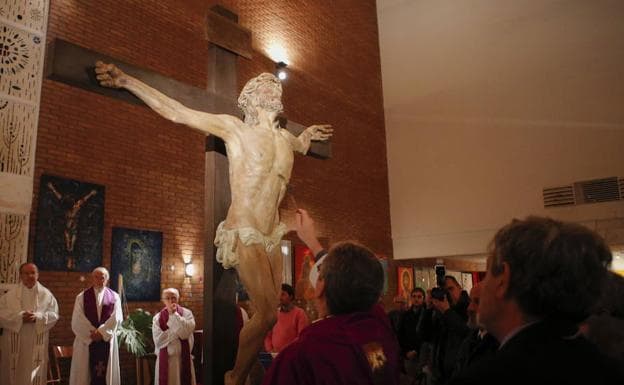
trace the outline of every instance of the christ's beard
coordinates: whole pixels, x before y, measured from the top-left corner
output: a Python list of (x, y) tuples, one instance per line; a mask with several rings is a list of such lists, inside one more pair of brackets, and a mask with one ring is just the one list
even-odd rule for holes
[(274, 112), (279, 113), (283, 112), (283, 105), (281, 101), (282, 100), (261, 100), (259, 103), (259, 107), (260, 107), (270, 112)]

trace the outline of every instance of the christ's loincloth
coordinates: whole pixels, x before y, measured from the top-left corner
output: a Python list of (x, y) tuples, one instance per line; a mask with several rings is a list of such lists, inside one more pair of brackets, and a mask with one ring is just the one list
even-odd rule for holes
[(244, 245), (248, 246), (254, 244), (259, 244), (263, 246), (269, 255), (277, 245), (279, 246), (282, 236), (287, 232), (287, 228), (284, 223), (280, 223), (274, 230), (272, 234), (266, 235), (254, 228), (250, 227), (245, 227), (233, 229), (224, 229), (225, 220), (218, 225), (214, 242), (217, 247), (217, 251), (216, 258), (218, 262), (222, 264), (225, 269), (234, 268), (240, 263), (236, 252), (237, 236)]

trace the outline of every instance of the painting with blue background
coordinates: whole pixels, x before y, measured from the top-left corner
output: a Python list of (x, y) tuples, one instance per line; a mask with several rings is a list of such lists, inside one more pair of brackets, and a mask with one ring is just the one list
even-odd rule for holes
[[(113, 227), (112, 232), (111, 261), (111, 280), (110, 287), (124, 295), (127, 301), (160, 301), (161, 264), (162, 256), (162, 232), (117, 227)], [(119, 275), (123, 276), (123, 293), (119, 285)]]
[(55, 271), (74, 271), (89, 272), (102, 264), (102, 253), (104, 218), (104, 186), (50, 175), (42, 175), (40, 180), (34, 253), (34, 262), (40, 270)]

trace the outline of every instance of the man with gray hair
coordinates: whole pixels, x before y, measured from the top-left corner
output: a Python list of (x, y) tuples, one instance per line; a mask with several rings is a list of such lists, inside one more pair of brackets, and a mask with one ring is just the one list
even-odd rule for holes
[(456, 374), (471, 365), (494, 354), (498, 348), (498, 341), (490, 334), (483, 327), (480, 323), (478, 314), (482, 285), (480, 281), (470, 289), (470, 301), (467, 310), (468, 320), (467, 324), (470, 329), (470, 333), (463, 341), (458, 350), (454, 372)]
[(482, 287), (478, 313), (480, 322), (500, 343), (500, 348), (493, 356), (475, 363), (452, 379), (450, 384), (606, 384), (624, 384), (624, 376), (621, 369), (578, 333), (577, 325), (588, 316), (595, 302), (600, 296), (612, 257), (609, 249), (602, 238), (592, 231), (580, 225), (541, 217), (530, 217), (524, 220), (514, 220), (499, 230), (493, 240), (487, 263), (487, 272)]
[(297, 138), (280, 126), (277, 117), (283, 108), (281, 103), (282, 89), (280, 81), (272, 74), (264, 73), (248, 81), (241, 93), (237, 103), (244, 113), (244, 122), (235, 116), (209, 113), (193, 110), (170, 98), (133, 77), (126, 74), (114, 65), (97, 62), (95, 70), (101, 86), (127, 89), (142, 100), (156, 112), (168, 120), (186, 125), (205, 134), (215, 135), (225, 142), (229, 164), (231, 203), (226, 219), (217, 228), (214, 244), (218, 247), (216, 259), (226, 268), (235, 268), (257, 311), (240, 333), (239, 349), (233, 371), (226, 373), (225, 384), (242, 385), (262, 346), (264, 337), (276, 321), (275, 310), (281, 290), (282, 268), (282, 254), (279, 246), (281, 238), (287, 230), (285, 225), (280, 222), (278, 209), (286, 191), (294, 160), (293, 151), (306, 154), (312, 140), (326, 140), (333, 134), (329, 125), (314, 125), (307, 128)]
[(391, 385), (399, 383), (399, 345), (389, 320), (379, 302), (384, 282), (382, 265), (372, 251), (359, 243), (351, 241), (337, 243), (326, 253), (317, 238), (314, 222), (305, 209), (299, 209), (296, 216), (296, 232), (300, 239), (319, 257), (310, 275), (310, 281), (315, 290), (314, 298), (320, 319), (303, 330), (297, 339), (280, 352), (264, 377), (263, 385), (342, 384), (375, 384)]
[(123, 319), (120, 296), (108, 287), (109, 273), (105, 267), (97, 267), (91, 274), (92, 286), (77, 295), (74, 306), (71, 323), (72, 330), (75, 335), (69, 385), (120, 385), (119, 355), (116, 335), (117, 327)]
[(176, 288), (167, 288), (162, 291), (162, 301), (165, 307), (153, 317), (152, 331), (157, 359), (155, 369), (155, 377), (154, 384), (165, 385), (196, 385), (191, 353), (194, 341), (193, 336), (195, 328), (195, 319), (190, 309), (179, 306), (180, 293)]
[(4, 330), (0, 338), (0, 349), (3, 353), (0, 357), (0, 383), (4, 385), (20, 385), (43, 384), (46, 380), (47, 372), (49, 331), (59, 319), (59, 313), (57, 301), (50, 291), (38, 282), (39, 273), (36, 265), (32, 263), (24, 263), (19, 267), (20, 279), (20, 284), (0, 297), (0, 329)]

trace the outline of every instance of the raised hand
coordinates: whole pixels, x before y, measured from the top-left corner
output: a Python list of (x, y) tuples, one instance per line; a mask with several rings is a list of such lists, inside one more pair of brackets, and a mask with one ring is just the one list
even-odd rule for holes
[(316, 256), (323, 248), (319, 241), (317, 237), (315, 225), (313, 220), (305, 209), (297, 209), (295, 217), (295, 230), (298, 236), (306, 245), (312, 252)]
[(313, 125), (305, 129), (311, 136), (311, 140), (316, 141), (324, 141), (329, 139), (333, 134), (333, 130), (331, 125)]
[(97, 60), (95, 67), (96, 78), (102, 86), (106, 87), (115, 88), (119, 88), (123, 87), (126, 81), (126, 74), (113, 64), (107, 64)]

